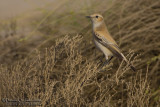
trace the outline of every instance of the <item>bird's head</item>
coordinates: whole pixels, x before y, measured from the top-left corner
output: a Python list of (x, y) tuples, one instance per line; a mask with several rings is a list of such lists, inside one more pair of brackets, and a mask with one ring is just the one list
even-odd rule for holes
[(102, 24), (104, 23), (104, 19), (102, 15), (98, 14), (92, 14), (94, 15), (86, 16), (86, 17), (91, 19), (92, 23), (94, 27), (98, 27)]

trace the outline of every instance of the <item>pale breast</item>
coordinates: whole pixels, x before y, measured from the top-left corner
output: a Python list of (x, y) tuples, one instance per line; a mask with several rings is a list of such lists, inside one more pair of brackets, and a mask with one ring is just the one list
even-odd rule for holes
[(94, 39), (94, 42), (97, 48), (98, 48), (104, 53), (106, 57), (111, 56), (113, 56), (112, 52), (104, 46), (98, 42)]

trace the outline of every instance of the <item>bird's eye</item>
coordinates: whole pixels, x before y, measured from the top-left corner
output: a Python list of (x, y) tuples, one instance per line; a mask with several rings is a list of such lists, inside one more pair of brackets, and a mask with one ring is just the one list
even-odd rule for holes
[(95, 17), (98, 18), (98, 16)]

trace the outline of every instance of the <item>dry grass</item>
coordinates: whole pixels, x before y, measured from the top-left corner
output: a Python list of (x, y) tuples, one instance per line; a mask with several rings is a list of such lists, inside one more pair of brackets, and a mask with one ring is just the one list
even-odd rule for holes
[[(125, 76), (129, 72), (126, 65), (122, 67), (123, 63), (116, 72), (99, 72), (98, 68), (98, 64), (96, 60), (92, 60), (88, 61), (86, 57), (81, 54), (81, 49), (78, 49), (82, 43), (83, 38), (79, 35), (69, 38), (69, 35), (57, 40), (55, 45), (47, 49), (42, 53), (37, 51), (37, 57), (35, 57), (31, 60), (26, 60), (22, 63), (18, 63), (9, 68), (5, 67), (1, 67), (1, 73), (0, 71), (1, 78), (0, 80), (2, 84), (0, 88), (2, 93), (1, 94), (1, 98), (20, 99), (41, 99), (42, 103), (42, 106), (51, 106), (55, 105), (64, 106), (66, 105), (71, 106), (83, 106), (81, 105), (90, 106), (96, 105), (103, 106), (116, 106), (120, 105), (122, 106), (129, 105), (133, 105), (138, 106), (142, 104), (145, 106), (149, 105), (150, 93), (150, 89), (148, 79), (147, 77), (142, 79), (141, 72), (137, 72), (135, 77), (132, 74), (131, 78)], [(123, 100), (127, 98), (129, 100)]]
[[(160, 49), (159, 37), (160, 29), (159, 25), (160, 19), (160, 8), (159, 6), (160, 2), (156, 0), (144, 0), (138, 1), (130, 0), (114, 1), (111, 6), (105, 10), (102, 11), (109, 30), (120, 46), (121, 49), (130, 61), (138, 70), (138, 72), (132, 72), (124, 62), (117, 61), (117, 59), (105, 67), (104, 72), (100, 72), (98, 68), (101, 64), (102, 53), (96, 50), (92, 43), (91, 34), (91, 26), (87, 24), (87, 19), (83, 19), (86, 13), (85, 12), (80, 13), (76, 12), (62, 18), (59, 18), (57, 22), (52, 22), (52, 19), (59, 17), (54, 15), (48, 16), (34, 34), (40, 37), (33, 36), (24, 41), (19, 42), (20, 38), (27, 35), (18, 35), (16, 29), (16, 20), (7, 25), (6, 31), (1, 28), (0, 30), (5, 32), (9, 35), (8, 37), (4, 36), (0, 39), (3, 40), (0, 44), (1, 51), (0, 56), (0, 63), (2, 63), (0, 70), (0, 93), (0, 99), (4, 98), (15, 99), (27, 99), (31, 100), (40, 98), (42, 106), (88, 106), (127, 107), (143, 107), (160, 106), (160, 91), (159, 87), (160, 75), (159, 71), (160, 67), (159, 55)], [(67, 6), (57, 12), (62, 12), (59, 16), (65, 16), (67, 13), (61, 11), (66, 10)], [(104, 6), (104, 4), (99, 4), (100, 6), (90, 3), (101, 11), (100, 5)], [(67, 25), (72, 21), (68, 19), (74, 19), (74, 23)], [(8, 28), (11, 32), (15, 32), (12, 34), (8, 34)], [(75, 32), (80, 32), (81, 34), (76, 35)], [(68, 28), (63, 32), (59, 32), (66, 28)], [(74, 5), (79, 4), (77, 0)], [(0, 106), (4, 106), (1, 101)], [(90, 12), (96, 12), (94, 9)], [(67, 36), (66, 33), (72, 33)], [(70, 28), (72, 32), (68, 32)], [(77, 7), (75, 5), (71, 8)], [(70, 3), (68, 2), (70, 8)], [(36, 50), (32, 49), (36, 48)]]

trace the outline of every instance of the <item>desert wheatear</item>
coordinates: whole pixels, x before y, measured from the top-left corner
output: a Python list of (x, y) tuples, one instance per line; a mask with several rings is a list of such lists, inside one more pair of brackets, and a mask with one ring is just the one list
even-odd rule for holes
[(92, 23), (93, 35), (93, 39), (95, 43), (96, 46), (104, 53), (106, 60), (103, 65), (102, 67), (110, 62), (113, 57), (114, 56), (115, 56), (120, 59), (124, 59), (125, 62), (127, 62), (133, 71), (137, 71), (136, 70), (129, 62), (123, 54), (119, 48), (117, 44), (113, 38), (111, 36), (108, 31), (106, 26), (102, 15), (98, 14), (92, 14), (94, 15), (86, 16), (86, 17), (91, 19)]

